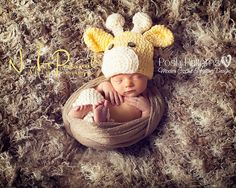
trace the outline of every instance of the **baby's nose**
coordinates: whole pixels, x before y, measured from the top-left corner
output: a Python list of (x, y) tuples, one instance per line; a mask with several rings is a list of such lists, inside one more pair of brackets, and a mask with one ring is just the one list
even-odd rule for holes
[(128, 79), (125, 80), (125, 85), (126, 87), (130, 87), (134, 86), (134, 84), (132, 80)]

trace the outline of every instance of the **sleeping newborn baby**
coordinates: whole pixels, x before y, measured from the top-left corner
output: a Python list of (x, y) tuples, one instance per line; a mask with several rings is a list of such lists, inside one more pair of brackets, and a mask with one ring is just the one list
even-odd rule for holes
[(97, 27), (87, 28), (84, 34), (84, 42), (90, 50), (96, 53), (104, 53), (101, 70), (104, 76), (95, 79), (85, 84), (70, 96), (63, 108), (63, 121), (67, 132), (83, 145), (98, 149), (110, 149), (129, 146), (139, 141), (152, 133), (159, 123), (164, 112), (164, 103), (162, 98), (156, 87), (147, 86), (148, 80), (152, 80), (154, 69), (154, 63), (153, 59), (155, 47), (166, 47), (172, 44), (174, 40), (173, 34), (169, 29), (162, 25), (158, 25), (152, 26), (151, 18), (146, 13), (138, 12), (133, 17), (133, 27), (131, 31), (123, 31), (125, 20), (120, 14), (113, 14), (108, 17), (106, 21), (106, 28), (112, 31), (113, 35)]
[(154, 67), (153, 62), (154, 47), (167, 47), (173, 43), (173, 33), (163, 25), (157, 25), (152, 27), (152, 22), (150, 17), (146, 14), (141, 12), (134, 15), (133, 20), (134, 28), (130, 31), (123, 31), (124, 19), (120, 14), (113, 14), (108, 17), (106, 21), (106, 27), (113, 32), (114, 36), (98, 28), (91, 28), (87, 29), (84, 35), (84, 40), (89, 49), (95, 52), (104, 52), (102, 67), (102, 72), (108, 81), (100, 83), (97, 87), (87, 89), (81, 92), (77, 99), (72, 106), (68, 114), (72, 118), (77, 118), (96, 122), (96, 123), (109, 121), (124, 122), (130, 121), (142, 117), (148, 117), (150, 113), (150, 103), (146, 97), (147, 81), (152, 79)]
[[(74, 104), (68, 115), (71, 117), (82, 119), (84, 118), (89, 121), (93, 121), (97, 123), (108, 121), (124, 122), (133, 120), (142, 117), (148, 117), (150, 113), (150, 105), (148, 100), (145, 96), (145, 90), (146, 92), (148, 78), (146, 76), (139, 73), (135, 73), (131, 74), (120, 74), (112, 76), (109, 81), (103, 82), (96, 87), (96, 90), (87, 89), (79, 96), (77, 100)], [(93, 95), (93, 99), (92, 104), (87, 104), (90, 102), (80, 103), (85, 98), (89, 98), (88, 94), (89, 96)]]

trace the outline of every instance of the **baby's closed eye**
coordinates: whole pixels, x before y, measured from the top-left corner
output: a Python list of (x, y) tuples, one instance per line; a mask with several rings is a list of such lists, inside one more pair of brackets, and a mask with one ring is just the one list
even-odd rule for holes
[(113, 81), (119, 84), (122, 82), (122, 79), (117, 79)]
[(142, 78), (143, 77), (137, 74), (133, 75), (132, 78), (134, 80), (138, 80)]

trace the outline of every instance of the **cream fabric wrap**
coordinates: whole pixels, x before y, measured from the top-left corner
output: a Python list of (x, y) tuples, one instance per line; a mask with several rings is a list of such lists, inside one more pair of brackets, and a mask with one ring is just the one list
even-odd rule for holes
[(68, 113), (76, 99), (77, 99), (80, 92), (85, 89), (90, 88), (96, 87), (100, 83), (107, 80), (102, 76), (85, 84), (72, 94), (65, 104), (63, 110), (62, 114), (65, 127), (71, 136), (72, 136), (83, 145), (97, 149), (112, 149), (122, 147), (127, 147), (131, 145), (136, 143), (152, 133), (158, 125), (160, 121), (164, 111), (164, 103), (162, 98), (160, 94), (154, 86), (151, 88), (149, 84), (147, 95), (151, 105), (151, 112), (150, 117), (146, 118), (141, 118), (131, 121), (123, 123), (113, 122), (104, 122), (99, 124), (90, 123), (85, 120), (73, 118), (68, 118)]

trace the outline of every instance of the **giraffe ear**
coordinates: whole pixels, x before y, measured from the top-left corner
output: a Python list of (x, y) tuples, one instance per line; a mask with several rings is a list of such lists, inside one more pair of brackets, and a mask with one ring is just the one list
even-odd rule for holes
[(107, 46), (113, 38), (114, 37), (110, 34), (101, 29), (97, 28), (90, 28), (86, 30), (83, 37), (85, 42), (85, 43), (89, 49), (95, 52), (100, 52), (105, 51), (105, 50)]
[(155, 25), (149, 30), (144, 33), (143, 36), (156, 47), (165, 47), (169, 46), (174, 43), (174, 38), (173, 34), (169, 29), (162, 25)]

